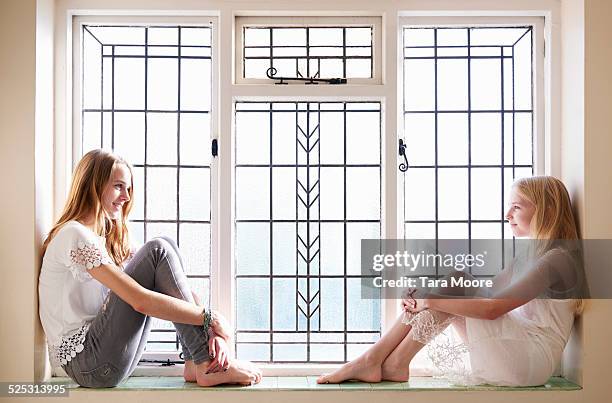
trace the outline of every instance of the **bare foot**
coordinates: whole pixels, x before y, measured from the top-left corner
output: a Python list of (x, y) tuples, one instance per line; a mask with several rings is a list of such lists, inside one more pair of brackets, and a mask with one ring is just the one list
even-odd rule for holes
[(392, 360), (386, 359), (382, 366), (382, 379), (386, 381), (401, 382), (407, 382), (409, 378), (409, 366), (404, 363), (397, 363)]
[(193, 361), (189, 360), (190, 361), (185, 361), (184, 370), (184, 380), (187, 382), (196, 382), (196, 367)]
[(261, 371), (249, 362), (244, 361), (232, 360), (228, 369), (229, 370), (219, 372), (206, 374), (205, 371), (198, 371), (196, 374), (197, 385), (206, 387), (224, 384), (252, 385), (261, 382)]
[(355, 360), (347, 363), (337, 370), (330, 374), (326, 374), (321, 376), (317, 379), (317, 383), (321, 384), (332, 383), (340, 383), (349, 380), (356, 380), (366, 382), (372, 382), (376, 383), (381, 381), (381, 365), (379, 362), (375, 362), (365, 357), (361, 356)]

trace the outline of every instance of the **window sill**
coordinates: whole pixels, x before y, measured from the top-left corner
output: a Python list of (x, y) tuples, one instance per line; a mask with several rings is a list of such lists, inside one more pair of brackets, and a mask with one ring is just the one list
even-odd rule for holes
[[(149, 391), (172, 390), (183, 391), (188, 390), (193, 391), (197, 390), (202, 392), (213, 391), (284, 391), (419, 391), (558, 391), (571, 391), (582, 390), (580, 386), (560, 377), (551, 377), (545, 386), (533, 387), (503, 387), (482, 385), (478, 386), (457, 386), (443, 379), (428, 377), (412, 377), (409, 382), (402, 383), (390, 382), (384, 382), (373, 384), (367, 383), (349, 382), (338, 385), (316, 385), (316, 376), (284, 377), (264, 377), (258, 385), (245, 387), (237, 386), (222, 386), (207, 388), (202, 388), (193, 383), (184, 382), (182, 377), (163, 376), (165, 377), (131, 377), (116, 388), (94, 389), (101, 391)], [(93, 389), (81, 388), (66, 377), (53, 377), (51, 383), (69, 383), (70, 392), (91, 391)]]

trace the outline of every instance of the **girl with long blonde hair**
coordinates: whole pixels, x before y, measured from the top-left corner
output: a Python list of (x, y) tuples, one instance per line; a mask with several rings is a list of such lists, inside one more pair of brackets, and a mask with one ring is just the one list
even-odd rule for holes
[(172, 321), (182, 346), (185, 362), (184, 379), (207, 387), (223, 383), (253, 384), (261, 381), (261, 372), (253, 364), (230, 359), (228, 344), (230, 329), (222, 316), (201, 306), (188, 285), (184, 262), (176, 244), (169, 238), (155, 238), (136, 251), (131, 249), (127, 223), (133, 202), (134, 188), (131, 167), (126, 161), (108, 151), (94, 150), (84, 155), (76, 167), (67, 201), (60, 217), (53, 227), (43, 245), (43, 262), (39, 279), (39, 314), (48, 342), (51, 361), (55, 367), (61, 366), (74, 381), (84, 387), (112, 387), (129, 377), (137, 366), (147, 341), (153, 317)]
[[(575, 291), (581, 286), (579, 267), (578, 233), (572, 210), (569, 195), (562, 182), (548, 175), (518, 179), (513, 185), (510, 196), (510, 205), (505, 217), (515, 237), (528, 237), (532, 246), (527, 261), (516, 260), (493, 279), (493, 286), (490, 295), (470, 298), (432, 293), (416, 298), (412, 296), (401, 301), (405, 312), (382, 338), (362, 355), (332, 373), (319, 378), (318, 383), (337, 383), (352, 379), (368, 382), (393, 381), (407, 381), (409, 377), (409, 364), (416, 354), (426, 345), (431, 343), (430, 356), (436, 368), (456, 383), (473, 384), (484, 383), (503, 386), (527, 386), (542, 385), (551, 377), (558, 366), (573, 325), (574, 316), (582, 310), (581, 294)], [(462, 340), (461, 345), (436, 345), (432, 342), (451, 323)], [(469, 358), (469, 365), (458, 359), (460, 352)], [(455, 275), (470, 276), (462, 272)]]

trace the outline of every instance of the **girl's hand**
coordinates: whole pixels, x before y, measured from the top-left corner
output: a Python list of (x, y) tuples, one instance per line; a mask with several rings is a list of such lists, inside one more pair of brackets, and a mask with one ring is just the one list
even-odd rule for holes
[(421, 291), (417, 289), (413, 288), (409, 288), (403, 293), (402, 306), (404, 311), (413, 313), (417, 313), (423, 310), (428, 308), (427, 305), (428, 301), (425, 294)]
[(215, 311), (211, 311), (212, 319), (210, 324), (210, 328), (216, 335), (221, 337), (227, 342), (229, 342), (232, 331), (229, 325), (229, 323), (222, 315)]
[(206, 372), (207, 373), (211, 373), (223, 371), (229, 368), (229, 357), (230, 353), (229, 348), (226, 342), (221, 336), (215, 336), (209, 339), (209, 353), (212, 360), (211, 360)]

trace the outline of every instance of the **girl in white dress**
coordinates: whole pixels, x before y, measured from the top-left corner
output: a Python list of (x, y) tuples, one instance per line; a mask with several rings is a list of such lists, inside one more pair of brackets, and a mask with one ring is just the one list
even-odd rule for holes
[[(529, 386), (542, 385), (551, 377), (558, 366), (573, 325), (574, 316), (582, 310), (582, 300), (567, 295), (582, 295), (574, 293), (584, 282), (576, 263), (576, 252), (556, 247), (559, 243), (577, 241), (578, 235), (568, 193), (562, 182), (548, 175), (521, 179), (515, 182), (511, 191), (509, 208), (505, 216), (515, 237), (531, 237), (541, 250), (526, 268), (518, 261), (495, 277), (492, 295), (487, 298), (435, 298), (435, 294), (403, 300), (404, 314), (380, 340), (358, 358), (345, 364), (333, 373), (319, 377), (318, 383), (338, 383), (347, 380), (358, 380), (366, 382), (395, 381), (407, 381), (409, 377), (409, 365), (414, 356), (451, 323), (464, 343), (436, 351), (437, 346), (432, 346), (434, 363), (449, 378), (457, 383), (470, 384), (488, 384), (504, 386)], [(467, 366), (458, 354), (463, 350), (469, 359)]]

